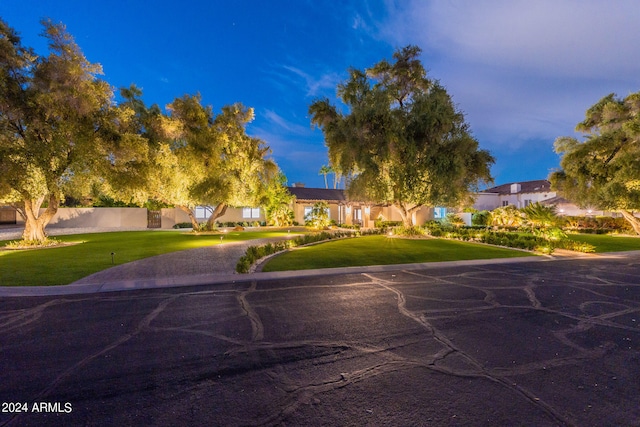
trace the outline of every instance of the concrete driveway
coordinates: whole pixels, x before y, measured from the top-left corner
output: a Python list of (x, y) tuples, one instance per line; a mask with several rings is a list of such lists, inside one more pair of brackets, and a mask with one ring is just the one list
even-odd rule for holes
[(574, 426), (640, 425), (640, 256), (630, 254), (563, 261), (455, 266), (260, 280), (202, 286), (64, 296), (8, 298), (0, 299), (0, 403), (0, 425), (24, 426), (69, 425), (355, 425)]

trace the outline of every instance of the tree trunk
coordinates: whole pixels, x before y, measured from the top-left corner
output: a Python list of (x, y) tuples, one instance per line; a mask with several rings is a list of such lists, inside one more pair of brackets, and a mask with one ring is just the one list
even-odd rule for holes
[(25, 228), (22, 235), (22, 240), (27, 241), (44, 242), (47, 238), (45, 228), (57, 212), (59, 204), (58, 197), (53, 193), (49, 193), (49, 202), (46, 210), (40, 215), (40, 208), (44, 198), (36, 199), (25, 199), (22, 206), (18, 211), (25, 221)]
[(207, 222), (207, 229), (209, 230), (213, 230), (215, 226), (216, 219), (224, 215), (226, 211), (228, 206), (223, 203), (221, 203), (217, 205), (212, 214), (209, 218)]
[(636, 233), (640, 235), (640, 219), (636, 217), (630, 212), (626, 210), (620, 210), (620, 212), (623, 216), (631, 225)]
[(418, 225), (414, 221), (413, 214), (419, 210), (423, 205), (418, 205), (408, 208), (405, 204), (401, 203), (395, 203), (394, 205), (398, 210), (402, 219), (403, 225), (405, 227), (412, 227)]
[(199, 229), (199, 225), (196, 217), (192, 209), (186, 206), (180, 205), (176, 206), (188, 215), (192, 224), (192, 227), (194, 231), (198, 231)]

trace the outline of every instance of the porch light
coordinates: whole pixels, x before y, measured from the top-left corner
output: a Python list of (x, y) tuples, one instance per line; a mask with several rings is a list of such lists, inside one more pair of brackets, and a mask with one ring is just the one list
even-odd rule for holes
[(346, 205), (345, 210), (347, 214), (350, 214), (351, 212), (351, 205)]
[(365, 206), (364, 209), (366, 215), (370, 215), (371, 208), (369, 206)]

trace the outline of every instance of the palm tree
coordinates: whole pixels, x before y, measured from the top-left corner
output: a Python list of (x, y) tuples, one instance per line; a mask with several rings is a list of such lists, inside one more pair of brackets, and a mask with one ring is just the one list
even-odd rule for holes
[(508, 206), (497, 208), (491, 212), (491, 220), (493, 225), (504, 227), (517, 227), (521, 225), (523, 221), (522, 214), (516, 207), (512, 205), (508, 205)]
[(324, 176), (325, 188), (328, 189), (328, 186), (327, 175), (333, 172), (333, 170), (331, 167), (331, 166), (324, 165), (320, 168), (319, 173), (319, 175), (323, 175)]

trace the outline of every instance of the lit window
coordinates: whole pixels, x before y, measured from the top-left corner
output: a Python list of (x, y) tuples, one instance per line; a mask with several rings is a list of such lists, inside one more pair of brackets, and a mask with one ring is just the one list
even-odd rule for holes
[(258, 219), (260, 216), (260, 208), (244, 208), (243, 207), (242, 212), (243, 219)]
[(212, 209), (210, 207), (206, 206), (196, 206), (195, 210), (195, 214), (197, 219), (209, 219), (212, 213)]
[(442, 207), (437, 207), (435, 208), (434, 209), (434, 219), (442, 219), (446, 217), (446, 208)]

